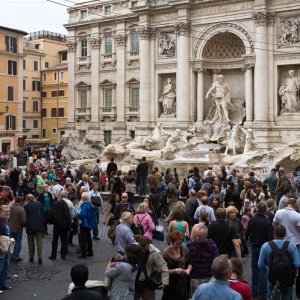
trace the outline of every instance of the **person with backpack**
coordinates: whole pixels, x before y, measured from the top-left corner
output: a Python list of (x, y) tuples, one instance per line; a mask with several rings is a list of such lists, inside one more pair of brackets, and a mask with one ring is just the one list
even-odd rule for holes
[(149, 208), (148, 204), (144, 203), (142, 203), (138, 206), (137, 213), (134, 217), (134, 221), (139, 231), (139, 233), (140, 235), (145, 236), (151, 241), (152, 241), (152, 233), (155, 228), (155, 225), (149, 213), (148, 214)]
[(93, 248), (91, 234), (91, 230), (95, 228), (96, 228), (97, 224), (96, 221), (96, 217), (93, 204), (90, 201), (90, 196), (88, 192), (84, 192), (83, 194), (82, 192), (81, 199), (82, 203), (80, 206), (79, 211), (77, 216), (80, 222), (80, 245), (81, 255), (77, 258), (85, 258), (88, 256), (93, 256)]
[(286, 228), (281, 225), (277, 225), (274, 229), (274, 240), (264, 243), (261, 249), (259, 257), (258, 265), (260, 269), (268, 269), (268, 298), (271, 300), (274, 286), (279, 284), (279, 288), (282, 300), (293, 300), (293, 287), (297, 270), (300, 266), (298, 251), (295, 243), (287, 241), (283, 241), (286, 235)]
[(262, 245), (267, 242), (273, 240), (273, 229), (272, 224), (269, 219), (265, 216), (267, 209), (267, 205), (263, 202), (257, 203), (256, 211), (256, 215), (250, 219), (245, 235), (247, 240), (249, 238), (251, 245), (251, 250), (252, 284), (252, 289), (253, 297), (259, 297), (264, 298), (267, 294), (267, 284), (265, 279), (266, 273), (265, 269), (259, 269), (258, 264), (259, 257)]

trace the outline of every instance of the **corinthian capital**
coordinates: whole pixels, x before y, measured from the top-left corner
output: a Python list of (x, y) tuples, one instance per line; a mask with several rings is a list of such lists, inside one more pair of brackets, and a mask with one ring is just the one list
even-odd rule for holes
[(115, 34), (115, 39), (117, 46), (124, 46), (126, 43), (127, 35), (125, 34), (117, 34), (116, 36)]
[(190, 24), (187, 22), (180, 21), (175, 24), (175, 29), (177, 33), (177, 34), (181, 35), (179, 34), (188, 34), (190, 29)]
[(270, 13), (266, 10), (262, 10), (258, 11), (255, 11), (252, 15), (254, 20), (257, 25), (265, 25), (270, 22), (272, 22), (274, 18), (274, 14)]
[(68, 46), (68, 51), (71, 52), (77, 51), (76, 50), (76, 43), (77, 45), (76, 41), (72, 41), (68, 40), (66, 43), (67, 48)]
[(92, 49), (96, 49), (100, 48), (101, 40), (100, 38), (96, 37), (90, 39), (90, 44)]
[(149, 39), (152, 35), (154, 33), (154, 29), (150, 27), (146, 26), (139, 26), (138, 29), (139, 34), (141, 39)]

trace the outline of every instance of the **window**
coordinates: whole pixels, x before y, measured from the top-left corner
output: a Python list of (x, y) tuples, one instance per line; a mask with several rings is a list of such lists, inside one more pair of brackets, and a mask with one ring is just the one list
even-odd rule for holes
[(53, 79), (56, 80), (57, 80), (57, 72), (54, 72), (53, 75)]
[(43, 81), (46, 81), (47, 79), (47, 74), (45, 72), (43, 75)]
[(46, 138), (46, 129), (42, 129), (42, 137), (45, 138)]
[(134, 107), (138, 107), (139, 105), (139, 88), (132, 88), (131, 91), (131, 106)]
[(15, 130), (16, 128), (16, 117), (11, 115), (7, 115), (9, 116), (6, 116), (6, 130)]
[(34, 139), (39, 138), (39, 135), (32, 135), (33, 140)]
[(26, 79), (23, 79), (23, 89), (25, 92), (26, 88)]
[(46, 108), (42, 108), (41, 115), (43, 117), (47, 117), (47, 109)]
[(132, 9), (133, 8), (137, 7), (137, 2), (139, 1), (132, 1), (131, 4)]
[(64, 79), (64, 71), (61, 71), (60, 76), (61, 74), (60, 79), (62, 82)]
[(37, 81), (33, 80), (32, 83), (32, 91), (40, 91), (40, 81)]
[(38, 128), (38, 120), (33, 120), (33, 128)]
[(109, 145), (110, 143), (111, 145), (111, 131), (104, 131), (104, 138), (105, 146)]
[(23, 129), (26, 129), (26, 120), (23, 120)]
[(83, 57), (87, 57), (87, 41), (88, 40), (84, 39), (80, 41), (80, 56)]
[(51, 97), (57, 97), (57, 91), (55, 90), (56, 91), (51, 91)]
[(64, 108), (58, 108), (58, 117), (64, 117)]
[(23, 112), (26, 112), (26, 107), (27, 105), (25, 100), (23, 100)]
[(38, 110), (38, 101), (33, 101), (33, 112), (38, 112), (39, 108)]
[(87, 106), (87, 90), (82, 90), (80, 91), (79, 92), (79, 107), (82, 108), (86, 108)]
[(17, 62), (12, 60), (8, 60), (8, 75), (17, 75)]
[(7, 100), (10, 101), (14, 101), (14, 87), (12, 86), (8, 86), (7, 93)]
[(38, 61), (34, 61), (34, 71), (38, 71)]
[(42, 94), (42, 97), (47, 97), (47, 92), (42, 92), (41, 96)]
[(51, 117), (57, 117), (57, 109), (55, 108), (51, 108)]
[(64, 96), (64, 90), (59, 90), (58, 92), (58, 96)]
[(131, 35), (131, 52), (138, 52), (139, 50), (139, 33), (137, 32), (132, 32)]
[(105, 15), (110, 15), (112, 11), (112, 7), (109, 5), (110, 6), (106, 6), (105, 5), (104, 10)]
[(134, 130), (130, 130), (130, 136), (133, 141), (135, 138), (135, 131)]
[(49, 63), (47, 62), (45, 62), (45, 68), (48, 68), (49, 67)]
[(112, 89), (104, 89), (104, 107), (112, 107)]
[(67, 59), (67, 51), (63, 51), (62, 53), (61, 51), (61, 59), (62, 61), (66, 61)]
[(57, 133), (57, 129), (56, 128), (52, 128), (52, 133), (55, 134)]
[(105, 54), (112, 54), (112, 36), (106, 36), (105, 39)]
[(7, 48), (7, 50), (8, 52), (17, 53), (17, 39), (14, 37), (9, 36), (5, 36), (5, 40)]
[(40, 44), (35, 44), (34, 47), (36, 49), (40, 49)]
[(81, 9), (80, 14), (81, 19), (85, 19), (87, 16), (87, 11), (86, 10), (82, 10)]
[(26, 60), (23, 60), (23, 70), (27, 69), (26, 68)]

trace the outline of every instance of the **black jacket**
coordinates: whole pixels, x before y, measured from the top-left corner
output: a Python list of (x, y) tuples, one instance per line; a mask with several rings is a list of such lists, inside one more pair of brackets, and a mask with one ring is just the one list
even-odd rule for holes
[(85, 287), (75, 287), (70, 295), (68, 295), (61, 300), (65, 300), (103, 300), (104, 298), (101, 293), (95, 291), (91, 291), (89, 290)]
[(70, 228), (71, 224), (71, 217), (70, 215), (68, 206), (66, 202), (62, 200), (57, 200), (53, 205), (51, 210), (51, 214), (52, 220), (54, 225), (63, 228)]
[(44, 215), (41, 203), (37, 201), (29, 201), (24, 207), (24, 208), (26, 212), (27, 219), (26, 226), (26, 231), (27, 233), (38, 232), (44, 232)]
[(136, 170), (138, 177), (147, 177), (148, 175), (148, 171), (149, 167), (148, 163), (144, 162), (140, 162), (142, 163), (139, 163)]
[[(43, 207), (45, 203), (44, 197), (45, 197), (43, 193), (38, 196), (38, 200), (42, 205)], [(52, 206), (53, 202), (53, 198), (51, 193), (49, 192), (48, 191), (48, 195), (50, 199), (50, 203)]]
[(107, 172), (106, 172), (108, 177), (112, 176), (111, 175), (111, 172), (116, 172), (118, 169), (117, 164), (114, 162), (110, 162), (109, 164), (108, 162), (107, 168)]

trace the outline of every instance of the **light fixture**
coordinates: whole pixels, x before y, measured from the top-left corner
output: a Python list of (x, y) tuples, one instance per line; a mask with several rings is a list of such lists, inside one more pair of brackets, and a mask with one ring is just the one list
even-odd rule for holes
[(4, 115), (3, 114), (8, 112), (9, 111), (9, 107), (10, 106), (6, 105), (5, 110), (6, 111), (0, 112), (0, 115)]

